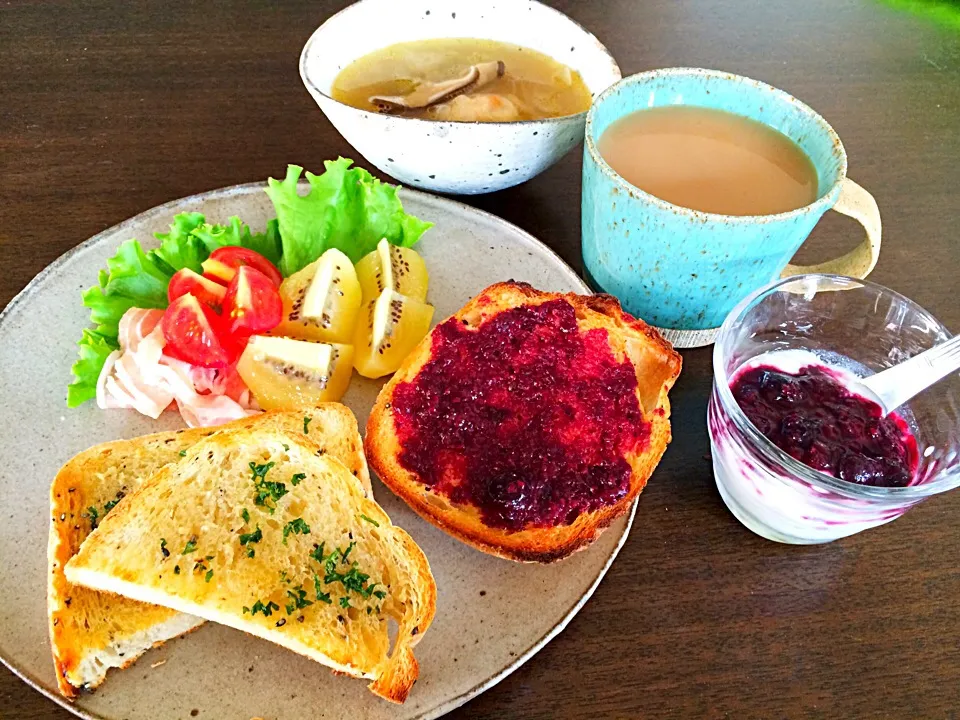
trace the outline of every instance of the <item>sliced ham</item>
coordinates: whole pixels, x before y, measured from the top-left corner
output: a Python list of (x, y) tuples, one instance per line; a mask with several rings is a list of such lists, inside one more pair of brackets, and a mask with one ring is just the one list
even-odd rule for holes
[(97, 404), (103, 409), (130, 408), (155, 419), (174, 402), (189, 427), (217, 425), (259, 412), (255, 402), (234, 367), (223, 369), (201, 368), (163, 354), (165, 340), (159, 323), (164, 311), (130, 308), (120, 320), (118, 336), (121, 349), (109, 354), (97, 383)]
[(189, 427), (203, 427), (219, 425), (224, 423), (260, 412), (261, 411), (244, 407), (225, 395), (196, 395), (190, 403), (177, 402), (181, 415)]
[(164, 311), (156, 309), (149, 309), (131, 308), (121, 318), (118, 328), (118, 339), (122, 349), (136, 351), (141, 340), (148, 336), (161, 321)]
[(96, 397), (98, 408), (106, 409), (121, 407), (120, 405), (112, 404), (116, 402), (113, 394), (107, 392), (106, 387), (108, 381), (112, 376), (112, 371), (117, 359), (123, 354), (120, 350), (115, 350), (107, 356), (103, 367), (98, 378), (96, 389)]

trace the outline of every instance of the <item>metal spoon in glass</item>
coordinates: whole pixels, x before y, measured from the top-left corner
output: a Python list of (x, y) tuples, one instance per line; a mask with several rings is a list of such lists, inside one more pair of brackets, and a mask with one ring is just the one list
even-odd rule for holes
[(960, 369), (960, 334), (951, 339), (933, 347), (899, 364), (849, 385), (849, 390), (876, 402), (883, 410), (885, 416), (921, 392), (952, 373)]

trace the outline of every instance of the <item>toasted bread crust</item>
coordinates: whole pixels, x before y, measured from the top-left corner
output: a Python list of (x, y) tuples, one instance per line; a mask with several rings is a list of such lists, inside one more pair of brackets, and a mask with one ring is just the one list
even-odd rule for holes
[[(368, 495), (372, 497), (369, 474), (353, 415), (346, 407), (337, 403), (323, 403), (314, 411), (292, 413), (270, 412), (256, 415), (217, 427), (161, 432), (129, 440), (114, 441), (95, 446), (75, 456), (62, 467), (51, 486), (51, 523), (48, 544), (48, 620), (57, 683), (61, 694), (68, 699), (76, 698), (80, 688), (95, 689), (106, 678), (106, 667), (101, 667), (96, 675), (84, 671), (85, 659), (109, 651), (117, 642), (137, 636), (146, 638), (139, 647), (126, 649), (126, 659), (116, 667), (127, 668), (150, 647), (155, 647), (171, 637), (195, 630), (203, 621), (187, 622), (173, 610), (74, 585), (66, 580), (63, 569), (90, 533), (90, 518), (84, 516), (91, 504), (102, 513), (104, 503), (114, 499), (119, 489), (130, 495), (151, 475), (164, 465), (181, 459), (179, 454), (218, 431), (283, 425), (295, 430), (302, 422), (302, 416), (310, 415), (315, 420), (308, 424), (307, 436), (322, 438), (326, 425), (343, 426), (345, 433), (334, 453), (360, 481)], [(173, 634), (151, 635), (151, 629), (172, 629)], [(106, 476), (111, 469), (124, 477), (123, 488), (116, 475)], [(142, 472), (131, 471), (135, 466), (140, 467)]]
[[(231, 430), (215, 434), (192, 447), (183, 459), (163, 467), (133, 495), (121, 503), (87, 539), (64, 571), (74, 582), (172, 608), (224, 624), (278, 644), (352, 676), (369, 678), (371, 691), (393, 702), (404, 702), (419, 672), (412, 652), (436, 614), (436, 587), (425, 555), (405, 531), (396, 526), (341, 463), (301, 433), (272, 428)], [(358, 613), (345, 622), (337, 605), (328, 600), (298, 607), (302, 622), (290, 623), (249, 613), (250, 597), (268, 598), (282, 582), (276, 580), (280, 557), (300, 588), (309, 586), (306, 578), (317, 573), (310, 547), (318, 549), (310, 528), (316, 535), (350, 537), (365, 567), (380, 567), (389, 573), (385, 594), (367, 602), (377, 605), (377, 615)], [(238, 517), (248, 503), (255, 518), (274, 518), (273, 511), (258, 510), (249, 501), (247, 461), (252, 457), (277, 459), (287, 470), (303, 469), (303, 478), (289, 489), (275, 509), (278, 524), (295, 514), (308, 526), (305, 534), (284, 534), (281, 545), (279, 529), (265, 529), (254, 557), (235, 553), (237, 531), (231, 521), (204, 526), (207, 518)], [(205, 580), (195, 578), (195, 571), (165, 572), (191, 550), (160, 555), (167, 538), (174, 549), (189, 541), (209, 550), (210, 572)], [(394, 618), (400, 627), (390, 655), (386, 617)]]
[[(48, 618), (55, 669), (59, 690), (66, 698), (75, 699), (80, 689), (71, 678), (79, 669), (83, 658), (92, 643), (105, 646), (109, 643), (106, 632), (101, 636), (97, 627), (98, 615), (117, 617), (120, 624), (133, 621), (135, 630), (166, 622), (177, 614), (173, 610), (125, 600), (73, 585), (66, 580), (62, 569), (76, 553), (90, 531), (89, 519), (82, 516), (89, 505), (102, 505), (96, 472), (101, 469), (109, 455), (133, 456), (138, 450), (133, 441), (117, 441), (97, 446), (75, 456), (60, 470), (51, 487), (51, 526), (49, 535)], [(162, 432), (150, 440), (151, 452), (162, 458), (157, 465), (175, 460), (179, 452), (195, 443), (194, 430), (180, 434)], [(105, 674), (98, 678), (86, 680), (82, 686), (92, 690), (105, 679)], [(126, 667), (138, 657), (133, 656), (121, 666)]]
[(398, 527), (398, 538), (402, 543), (405, 554), (412, 559), (410, 570), (415, 579), (412, 584), (416, 589), (417, 612), (405, 614), (399, 626), (393, 652), (384, 671), (367, 687), (375, 694), (394, 703), (404, 703), (419, 675), (419, 665), (412, 651), (432, 622), (436, 612), (437, 589), (426, 556), (410, 535)]
[(453, 504), (445, 497), (434, 493), (399, 462), (400, 447), (392, 412), (393, 392), (398, 385), (412, 380), (431, 358), (432, 334), (426, 337), (382, 390), (368, 420), (365, 443), (368, 462), (383, 482), (423, 518), (464, 542), (484, 552), (514, 561), (543, 563), (559, 560), (588, 545), (616, 519), (627, 512), (631, 504), (644, 487), (671, 439), (669, 392), (680, 372), (681, 358), (655, 329), (623, 312), (617, 299), (606, 295), (587, 296), (541, 292), (524, 283), (506, 282), (490, 286), (453, 316), (474, 327), (502, 311), (521, 305), (534, 305), (562, 298), (574, 306), (580, 329), (607, 328), (612, 350), (618, 358), (626, 354), (643, 365), (638, 371), (637, 395), (646, 420), (650, 423), (650, 437), (646, 451), (627, 459), (633, 472), (628, 493), (617, 503), (579, 516), (571, 525), (548, 528), (535, 528), (514, 532), (486, 525), (474, 506)]

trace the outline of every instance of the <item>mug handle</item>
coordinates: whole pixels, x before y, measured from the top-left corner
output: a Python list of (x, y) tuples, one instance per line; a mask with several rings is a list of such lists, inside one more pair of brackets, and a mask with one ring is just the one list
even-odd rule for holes
[(843, 256), (818, 264), (805, 266), (788, 264), (781, 274), (781, 278), (810, 273), (838, 274), (863, 279), (872, 271), (878, 260), (881, 244), (881, 220), (877, 204), (872, 195), (849, 178), (842, 180), (840, 195), (832, 209), (861, 223), (866, 233), (864, 240), (855, 248)]

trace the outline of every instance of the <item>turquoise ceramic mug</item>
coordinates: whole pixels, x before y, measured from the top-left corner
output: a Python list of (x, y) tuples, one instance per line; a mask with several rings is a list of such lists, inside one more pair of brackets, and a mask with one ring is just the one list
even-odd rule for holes
[[(678, 348), (710, 345), (727, 314), (747, 295), (780, 276), (808, 273), (833, 273), (864, 279), (876, 264), (881, 244), (881, 221), (874, 197), (846, 177), (847, 157), (837, 134), (821, 116), (789, 94), (761, 82), (721, 72), (701, 69), (673, 68), (637, 74), (613, 84), (596, 99), (587, 116), (583, 171), (582, 222), (582, 252), (587, 279), (595, 289), (617, 296), (627, 310), (660, 329)], [(679, 104), (725, 110), (764, 123), (791, 138), (810, 157), (817, 171), (818, 195), (813, 203), (789, 212), (760, 216), (727, 216), (682, 208), (641, 191), (619, 176), (599, 154), (596, 142), (613, 121), (640, 109)], [(788, 263), (822, 216), (829, 208), (859, 220), (867, 232), (861, 244), (844, 256), (817, 265), (800, 267)]]

